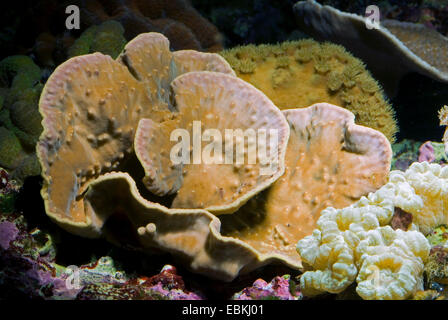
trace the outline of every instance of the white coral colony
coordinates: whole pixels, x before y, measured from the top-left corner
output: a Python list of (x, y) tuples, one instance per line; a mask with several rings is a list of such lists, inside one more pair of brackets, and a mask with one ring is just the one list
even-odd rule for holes
[[(304, 273), (301, 278), (301, 287), (305, 295), (314, 295), (324, 292), (338, 293), (343, 291), (353, 282), (357, 282), (356, 292), (364, 299), (408, 299), (417, 291), (423, 289), (423, 272), (424, 264), (429, 255), (430, 245), (424, 235), (437, 226), (447, 222), (448, 167), (423, 162), (413, 164), (406, 172), (394, 171), (390, 173), (389, 182), (377, 191), (361, 198), (357, 203), (342, 209), (327, 208), (323, 210), (313, 234), (299, 241), (297, 245), (297, 249), (303, 261), (313, 269)], [(393, 229), (389, 224), (396, 208), (412, 214), (413, 222), (406, 231)]]

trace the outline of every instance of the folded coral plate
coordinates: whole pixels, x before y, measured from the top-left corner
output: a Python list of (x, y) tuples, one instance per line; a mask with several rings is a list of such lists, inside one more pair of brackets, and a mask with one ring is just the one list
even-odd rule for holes
[(403, 76), (411, 72), (416, 72), (442, 82), (448, 82), (448, 39), (437, 32), (422, 25), (391, 20), (380, 21), (378, 28), (368, 28), (370, 19), (358, 15), (344, 12), (329, 6), (323, 6), (313, 0), (297, 2), (294, 8), (297, 22), (301, 29), (320, 40), (325, 40), (340, 44), (367, 64), (368, 68), (383, 86), (389, 95), (395, 94), (400, 80)]

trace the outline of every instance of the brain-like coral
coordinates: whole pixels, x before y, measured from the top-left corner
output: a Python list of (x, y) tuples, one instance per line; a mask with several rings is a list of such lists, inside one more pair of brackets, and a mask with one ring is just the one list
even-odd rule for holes
[[(101, 218), (94, 214), (94, 209), (84, 205), (83, 195), (89, 183), (101, 174), (121, 168), (133, 152), (134, 135), (140, 118), (148, 118), (158, 121), (167, 120), (171, 115), (172, 106), (170, 84), (177, 75), (183, 72), (197, 70), (220, 71), (233, 74), (232, 70), (222, 58), (216, 55), (189, 51), (170, 52), (168, 40), (162, 34), (148, 33), (139, 36), (128, 44), (121, 55), (115, 61), (109, 56), (98, 53), (73, 58), (58, 67), (48, 80), (41, 97), (39, 107), (44, 118), (43, 122), (44, 130), (37, 148), (38, 157), (42, 165), (42, 172), (45, 182), (42, 192), (48, 214), (63, 225), (76, 225), (80, 233), (93, 235), (98, 234), (103, 222)], [(197, 60), (193, 63), (185, 63), (189, 58)]]
[[(448, 169), (439, 165), (424, 162), (412, 164), (406, 172), (392, 171), (388, 183), (367, 197), (363, 197), (356, 203), (343, 209), (326, 208), (317, 222), (317, 228), (312, 235), (299, 241), (296, 247), (303, 260), (313, 271), (305, 272), (301, 279), (301, 288), (305, 294), (313, 295), (324, 291), (336, 293), (342, 291), (356, 280), (358, 284), (357, 291), (360, 296), (366, 299), (403, 299), (411, 297), (417, 290), (422, 290), (423, 268), (429, 254), (430, 244), (421, 232), (427, 233), (440, 224), (446, 223), (445, 207), (446, 197), (444, 193), (445, 179)], [(397, 225), (392, 218), (396, 216), (397, 211), (411, 215), (412, 224), (407, 223), (407, 228), (394, 230), (391, 226)]]
[(277, 45), (251, 45), (230, 49), (220, 53), (233, 67), (240, 78), (251, 83), (265, 93), (280, 109), (303, 108), (319, 102), (331, 103), (346, 108), (355, 114), (356, 123), (379, 130), (392, 142), (398, 129), (391, 106), (386, 100), (380, 87), (365, 68), (362, 62), (353, 56), (341, 46), (329, 43), (319, 43), (309, 39), (297, 41), (287, 42)]
[(400, 79), (405, 75), (411, 72), (416, 72), (446, 83), (448, 79), (447, 67), (448, 57), (447, 53), (448, 39), (432, 29), (428, 28), (423, 25), (389, 20), (381, 21), (379, 28), (373, 31), (365, 26), (368, 25), (367, 18), (354, 14), (343, 12), (329, 6), (323, 6), (313, 0), (300, 1), (293, 7), (299, 27), (317, 39), (331, 41), (342, 45), (364, 61), (375, 76), (383, 86), (389, 95), (395, 95)]

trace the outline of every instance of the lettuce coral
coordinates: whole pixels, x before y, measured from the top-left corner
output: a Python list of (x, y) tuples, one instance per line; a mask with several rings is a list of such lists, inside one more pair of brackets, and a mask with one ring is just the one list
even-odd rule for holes
[(357, 124), (373, 128), (381, 132), (392, 142), (398, 129), (394, 116), (394, 111), (386, 100), (381, 88), (366, 69), (363, 63), (352, 55), (341, 46), (329, 43), (320, 43), (308, 39), (297, 41), (286, 42), (276, 45), (251, 45), (233, 48), (220, 53), (230, 64), (234, 69), (239, 77), (255, 86), (266, 94), (280, 109), (301, 108), (320, 102), (325, 102), (340, 106), (349, 110), (355, 114)]
[[(389, 182), (377, 191), (361, 198), (357, 203), (342, 209), (327, 208), (323, 210), (312, 235), (300, 240), (297, 245), (297, 249), (306, 265), (315, 270), (305, 272), (301, 278), (301, 286), (304, 293), (310, 295), (326, 292), (339, 293), (356, 280), (358, 284), (357, 291), (360, 296), (366, 299), (406, 299), (422, 288), (422, 280), (424, 264), (428, 258), (430, 247), (429, 242), (419, 230), (425, 233), (446, 220), (445, 212), (446, 186), (445, 177), (448, 173), (448, 168), (424, 162), (412, 164), (406, 172), (394, 171), (390, 173)], [(413, 222), (406, 231), (392, 229), (389, 225), (396, 208), (412, 214)]]

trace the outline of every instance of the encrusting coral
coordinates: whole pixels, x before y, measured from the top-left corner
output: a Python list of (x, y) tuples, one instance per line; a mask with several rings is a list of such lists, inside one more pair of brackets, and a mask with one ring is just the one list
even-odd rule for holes
[[(47, 82), (40, 100), (44, 129), (37, 148), (44, 181), (42, 192), (47, 213), (57, 223), (70, 232), (89, 237), (104, 236), (114, 243), (127, 245), (147, 252), (158, 251), (169, 252), (183, 260), (190, 269), (222, 280), (232, 280), (239, 274), (273, 262), (285, 264), (296, 269), (301, 267), (300, 260), (290, 257), (296, 238), (290, 240), (287, 255), (277, 248), (263, 249), (263, 239), (256, 245), (244, 237), (233, 237), (220, 234), (221, 221), (208, 211), (198, 208), (203, 206), (217, 213), (231, 213), (253, 196), (273, 183), (284, 171), (289, 125), (296, 133), (291, 140), (289, 175), (298, 170), (294, 152), (301, 148), (299, 154), (316, 152), (315, 156), (298, 159), (314, 168), (308, 169), (311, 181), (325, 180), (337, 169), (334, 184), (340, 191), (334, 200), (340, 205), (347, 205), (366, 193), (375, 190), (385, 182), (391, 158), (390, 146), (384, 135), (372, 129), (354, 125), (354, 116), (347, 110), (323, 104), (304, 109), (284, 111), (286, 118), (262, 92), (238, 78), (220, 55), (190, 51), (170, 52), (168, 40), (160, 34), (149, 33), (141, 35), (129, 43), (116, 60), (98, 53), (73, 58), (56, 69)], [(268, 142), (268, 163), (272, 164), (272, 153), (278, 157), (273, 170), (265, 176), (260, 173), (265, 165), (259, 158), (254, 164), (209, 170), (208, 164), (170, 166), (170, 130), (185, 129), (190, 133), (195, 120), (199, 120), (205, 129), (237, 128), (241, 130), (278, 130), (277, 143)], [(144, 181), (151, 191), (161, 195), (178, 191), (179, 200), (174, 199), (171, 209), (146, 199), (141, 195), (133, 178), (138, 176), (130, 166), (138, 166), (136, 159), (140, 161), (146, 172)], [(291, 186), (287, 180), (285, 186), (271, 192), (272, 206), (276, 208), (283, 189)], [(223, 190), (205, 189), (211, 179), (202, 179), (207, 173)], [(322, 141), (332, 138), (332, 148), (327, 144), (321, 151)], [(200, 199), (190, 195), (197, 186)], [(344, 187), (349, 178), (357, 187)], [(248, 152), (253, 141), (249, 137), (245, 146)], [(309, 208), (306, 203), (303, 213), (307, 216)], [(280, 213), (281, 209), (272, 210), (272, 215)], [(193, 139), (199, 138), (193, 127)], [(261, 229), (270, 238), (273, 234)], [(309, 196), (302, 194), (305, 203)], [(192, 148), (188, 145), (188, 156)]]
[(37, 65), (27, 56), (18, 55), (8, 57), (0, 61), (0, 95), (2, 103), (0, 105), (0, 165), (9, 171), (17, 181), (22, 182), (26, 177), (40, 174), (40, 167), (35, 154), (35, 146), (42, 131), (41, 123), (42, 119), (38, 110), (38, 101), (42, 88), (40, 83), (41, 75), (41, 71)]
[[(341, 292), (356, 280), (358, 284), (357, 291), (360, 296), (366, 299), (403, 299), (411, 297), (417, 290), (422, 290), (422, 280), (424, 264), (428, 258), (430, 245), (424, 235), (439, 225), (447, 222), (446, 208), (448, 207), (446, 192), (448, 169), (437, 164), (421, 163), (412, 164), (406, 172), (394, 171), (390, 173), (389, 182), (377, 191), (348, 207), (342, 209), (326, 208), (321, 214), (313, 234), (299, 241), (296, 248), (306, 264), (314, 270), (304, 273), (301, 278), (301, 287), (304, 293), (310, 295), (325, 291), (334, 293)], [(398, 210), (411, 215), (412, 224), (408, 225), (407, 230), (392, 230), (392, 218)]]
[[(440, 121), (440, 125), (447, 126), (448, 126), (448, 106), (445, 105), (445, 106), (440, 109), (438, 115)], [(444, 142), (445, 148), (445, 152), (447, 152), (448, 154), (448, 127), (445, 131), (442, 141)]]
[[(158, 195), (176, 194), (171, 206), (173, 208), (204, 208), (213, 213), (233, 213), (250, 198), (273, 183), (284, 171), (284, 156), (289, 134), (289, 127), (281, 112), (266, 96), (249, 84), (235, 77), (218, 73), (191, 72), (175, 79), (172, 84), (177, 104), (172, 120), (160, 123), (147, 119), (140, 120), (135, 139), (135, 152), (145, 170), (144, 183), (149, 190)], [(184, 130), (191, 139), (179, 143), (188, 145), (186, 150), (174, 150), (187, 153), (178, 164), (173, 165), (173, 156), (171, 151), (179, 144), (171, 138), (174, 130)], [(264, 131), (266, 135), (260, 136), (259, 131)], [(265, 160), (261, 151), (266, 151)], [(201, 138), (208, 142), (196, 141)], [(247, 137), (247, 148), (244, 144)], [(270, 132), (275, 129), (275, 135)], [(275, 139), (275, 144), (269, 143)], [(192, 149), (192, 159), (189, 158)], [(208, 134), (208, 139), (203, 138)]]
[(323, 6), (313, 0), (307, 1), (299, 1), (294, 7), (297, 22), (300, 28), (320, 40), (328, 40), (342, 45), (367, 64), (368, 68), (384, 87), (386, 92), (391, 96), (396, 93), (399, 81), (406, 74), (413, 72), (420, 73), (438, 81), (448, 82), (448, 39), (437, 32), (422, 25), (390, 20), (382, 21), (376, 30), (367, 28), (369, 22), (367, 18), (354, 14), (343, 12), (329, 6)]
[(296, 242), (312, 233), (321, 211), (327, 207), (344, 208), (371, 192), (375, 191), (387, 182), (392, 154), (390, 145), (386, 137), (378, 131), (354, 124), (354, 115), (345, 109), (325, 103), (321, 103), (302, 109), (283, 110), (290, 127), (290, 133), (285, 160), (285, 173), (265, 192), (229, 217), (220, 217), (223, 224), (223, 234), (242, 240), (263, 254), (276, 254), (296, 265), (300, 265), (300, 259), (295, 249)]
[[(146, 33), (139, 36), (127, 44), (121, 55), (115, 61), (109, 56), (98, 53), (75, 57), (60, 65), (50, 77), (43, 90), (39, 104), (39, 109), (44, 118), (43, 123), (44, 129), (37, 147), (37, 152), (42, 168), (44, 183), (42, 193), (48, 215), (64, 227), (80, 234), (91, 236), (98, 236), (104, 220), (95, 214), (95, 209), (84, 202), (84, 194), (90, 182), (96, 179), (100, 174), (120, 169), (133, 153), (134, 134), (139, 120), (143, 118), (149, 118), (155, 121), (167, 120), (171, 115), (173, 108), (171, 99), (170, 82), (182, 72), (194, 71), (196, 66), (203, 67), (207, 70), (234, 74), (229, 65), (219, 55), (189, 51), (170, 52), (168, 39), (157, 33)], [(185, 64), (189, 56), (202, 62)]]
[[(170, 52), (168, 40), (160, 34), (150, 33), (141, 35), (129, 43), (117, 60), (98, 53), (73, 58), (56, 69), (47, 82), (40, 99), (40, 110), (43, 116), (44, 131), (37, 147), (44, 183), (41, 193), (44, 200), (47, 214), (64, 229), (76, 234), (91, 237), (106, 236), (110, 241), (121, 245), (125, 244), (147, 251), (166, 251), (181, 257), (191, 269), (223, 280), (232, 280), (241, 272), (246, 272), (273, 261), (284, 262), (274, 255), (262, 255), (239, 240), (219, 235), (220, 221), (208, 211), (197, 209), (169, 209), (157, 203), (148, 201), (141, 196), (132, 177), (128, 174), (114, 171), (127, 170), (126, 166), (134, 157), (134, 133), (140, 120), (168, 123), (174, 122), (178, 106), (181, 113), (190, 100), (202, 104), (214, 95), (202, 96), (202, 89), (224, 82), (237, 84), (233, 91), (228, 88), (218, 88), (215, 97), (237, 95), (240, 89), (245, 98), (254, 99), (254, 109), (266, 122), (262, 127), (279, 129), (279, 170), (273, 174), (280, 175), (283, 171), (283, 155), (289, 133), (287, 124), (281, 114), (263, 94), (248, 84), (234, 77), (234, 72), (222, 57), (215, 54), (186, 51)], [(183, 72), (193, 71), (198, 69), (214, 72), (190, 73), (174, 81), (173, 93), (170, 88), (171, 82)], [(242, 116), (241, 105), (247, 106), (247, 100), (235, 101), (235, 111)], [(273, 126), (268, 125), (272, 120), (265, 116), (276, 118)], [(119, 232), (113, 222), (120, 221)]]
[(302, 296), (297, 285), (296, 287), (294, 280), (288, 275), (278, 276), (274, 278), (268, 283), (262, 279), (257, 279), (251, 287), (244, 288), (243, 290), (234, 294), (231, 299), (234, 300), (300, 300)]
[(353, 56), (342, 47), (331, 43), (319, 43), (309, 39), (297, 41), (286, 42), (276, 45), (249, 45), (226, 50), (220, 53), (230, 64), (240, 78), (252, 84), (266, 94), (280, 109), (303, 108), (319, 102), (326, 102), (346, 108), (355, 114), (357, 124), (373, 128), (383, 133), (392, 143), (398, 129), (394, 116), (394, 111), (386, 100), (380, 87), (365, 68), (362, 62)]

